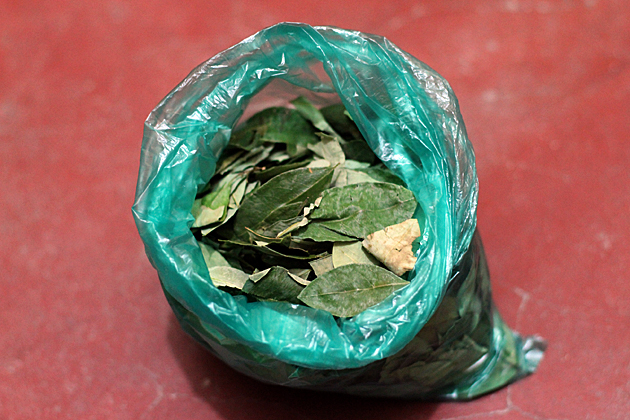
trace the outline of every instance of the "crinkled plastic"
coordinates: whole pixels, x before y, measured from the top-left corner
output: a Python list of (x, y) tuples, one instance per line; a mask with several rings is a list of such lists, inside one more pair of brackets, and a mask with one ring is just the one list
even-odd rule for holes
[[(157, 270), (167, 298), (184, 329), (224, 361), (241, 372), (264, 381), (283, 385), (367, 395), (413, 398), (470, 398), (486, 393), (535, 370), (545, 346), (537, 337), (522, 338), (503, 323), (491, 300), (489, 279), (482, 246), (476, 230), (477, 179), (472, 151), (454, 94), (446, 81), (433, 70), (380, 36), (335, 28), (283, 23), (267, 28), (198, 66), (156, 107), (146, 120), (136, 196), (133, 212), (150, 261)], [(414, 269), (409, 276), (411, 283), (381, 303), (350, 319), (336, 319), (327, 312), (284, 302), (249, 302), (242, 296), (233, 296), (213, 286), (199, 247), (189, 228), (194, 221), (190, 211), (197, 193), (213, 175), (216, 162), (239, 121), (264, 107), (283, 104), (301, 94), (319, 105), (342, 101), (373, 151), (413, 191), (426, 222)]]

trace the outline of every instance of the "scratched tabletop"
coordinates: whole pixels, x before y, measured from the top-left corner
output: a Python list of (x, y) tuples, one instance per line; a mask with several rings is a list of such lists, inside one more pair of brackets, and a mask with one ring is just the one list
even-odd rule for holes
[[(0, 419), (223, 419), (227, 420), (360, 419), (628, 419), (630, 410), (630, 124), (630, 2), (621, 0), (321, 1), (262, 0), (258, 1), (22, 1), (0, 3)], [(229, 369), (181, 331), (162, 293), (156, 272), (147, 259), (131, 215), (144, 121), (158, 102), (198, 64), (265, 27), (283, 21), (335, 26), (383, 35), (442, 74), (454, 88), (476, 154), (480, 188), (478, 222), (488, 258), (495, 302), (509, 326), (526, 335), (539, 334), (550, 344), (537, 373), (482, 398), (461, 404), (360, 398), (287, 389), (261, 384)]]

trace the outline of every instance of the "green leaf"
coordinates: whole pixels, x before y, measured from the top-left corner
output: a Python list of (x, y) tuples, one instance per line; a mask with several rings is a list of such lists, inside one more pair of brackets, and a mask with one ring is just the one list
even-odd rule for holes
[(341, 138), (335, 131), (328, 123), (320, 111), (309, 101), (305, 98), (300, 96), (292, 101), (291, 102), (295, 107), (298, 112), (305, 118), (310, 121), (316, 128), (329, 134)]
[(347, 185), (350, 185), (362, 183), (374, 183), (379, 182), (365, 173), (360, 171), (354, 170), (346, 169), (347, 179)]
[[(200, 204), (207, 196), (196, 201), (191, 212), (197, 217), (192, 227), (199, 227), (203, 236), (207, 235), (227, 222), (235, 215), (245, 193), (247, 186), (246, 178), (243, 176), (242, 178), (236, 177), (236, 181), (231, 185), (232, 192), (227, 201), (228, 205), (227, 210), (223, 205), (217, 209), (212, 209)], [(220, 191), (225, 191), (229, 184), (226, 184)], [(219, 198), (218, 194), (213, 201), (217, 202)]]
[(344, 235), (359, 238), (364, 238), (371, 233), (382, 229), (390, 225), (400, 223), (412, 217), (417, 204), (413, 194), (405, 188), (397, 185), (385, 183), (361, 183), (324, 191), (319, 207), (313, 210), (310, 217), (312, 221), (308, 227), (319, 225)]
[(344, 153), (348, 159), (364, 162), (371, 164), (373, 164), (378, 161), (378, 158), (369, 146), (364, 139), (360, 138), (361, 139), (356, 139), (345, 142), (342, 146)]
[(288, 248), (292, 250), (294, 249), (298, 249), (303, 251), (318, 258), (323, 255), (330, 255), (331, 247), (330, 243), (326, 242), (317, 242), (310, 240), (303, 240), (299, 238), (295, 238), (291, 236), (284, 236), (285, 242), (282, 243), (283, 245), (287, 244), (286, 240), (288, 240)]
[(354, 160), (348, 159), (347, 158), (343, 166), (347, 169), (351, 169), (353, 170), (360, 169), (364, 169), (370, 167), (370, 164), (366, 162), (362, 162)]
[(360, 138), (361, 134), (357, 126), (346, 114), (346, 110), (343, 104), (335, 104), (320, 108), (319, 111), (334, 130), (345, 138)]
[[(200, 202), (202, 206), (205, 206), (212, 209), (216, 209), (220, 207), (227, 207), (232, 189), (232, 182), (227, 182), (222, 185), (218, 186), (218, 189), (203, 197)], [(234, 180), (233, 178), (230, 180)]]
[[(333, 174), (333, 168), (312, 169), (308, 168), (299, 168), (280, 174), (258, 188), (244, 199), (235, 218), (234, 233), (240, 238), (248, 238), (246, 228), (256, 231), (266, 228), (276, 222), (293, 218), (299, 215), (302, 207), (314, 201), (330, 184)], [(296, 204), (301, 206), (296, 213)]]
[(304, 218), (300, 214), (303, 208), (303, 203), (294, 203), (285, 206), (285, 210), (287, 214), (297, 214), (297, 216), (288, 219), (280, 220), (275, 222), (270, 225), (264, 226), (258, 229), (256, 233), (266, 237), (278, 237), (279, 234), (299, 222)]
[(228, 208), (228, 209), (222, 221), (221, 221), (217, 223), (202, 227), (201, 230), (201, 234), (204, 236), (208, 235), (211, 232), (219, 228), (225, 224), (236, 214), (237, 210), (238, 209), (232, 208)]
[(230, 267), (230, 265), (220, 252), (211, 246), (200, 242), (199, 245), (206, 264), (208, 268), (216, 267), (221, 266), (226, 267)]
[(391, 183), (402, 186), (405, 186), (405, 183), (388, 169), (383, 167), (384, 168), (376, 167), (372, 167), (368, 168), (360, 168), (355, 170), (362, 172), (379, 182), (387, 183)]
[(289, 271), (289, 275), (294, 281), (303, 286), (308, 286), (306, 285), (310, 284), (310, 281), (305, 278), (302, 277)]
[(270, 154), (273, 149), (273, 146), (263, 147), (265, 146), (259, 146), (237, 160), (229, 166), (223, 171), (223, 174), (228, 173), (239, 173), (249, 169), (253, 168), (261, 162), (268, 158)]
[(244, 178), (242, 182), (238, 183), (237, 187), (233, 191), (230, 197), (229, 204), (229, 208), (238, 208), (240, 205), (245, 194), (248, 183)]
[(306, 217), (302, 217), (300, 220), (295, 222), (291, 224), (286, 228), (280, 232), (275, 235), (278, 237), (282, 237), (287, 234), (307, 225), (309, 221)]
[(329, 161), (325, 159), (323, 159), (316, 158), (309, 162), (310, 163), (306, 166), (309, 168), (322, 168), (331, 167), (331, 165)]
[(363, 247), (361, 241), (356, 241), (354, 242), (336, 242), (333, 247), (332, 254), (332, 260), (334, 268), (351, 264), (366, 264), (379, 265), (379, 261), (366, 251)]
[(327, 228), (321, 224), (311, 222), (305, 227), (300, 229), (294, 236), (294, 237), (302, 239), (310, 239), (314, 241), (321, 242), (352, 241), (358, 239), (352, 236), (347, 236)]
[(294, 169), (300, 168), (305, 166), (309, 164), (309, 160), (304, 160), (306, 161), (297, 162), (281, 165), (273, 166), (269, 168), (262, 170), (256, 170), (252, 173), (252, 177), (262, 183), (266, 182), (270, 179), (280, 174), (288, 171)]
[(335, 137), (327, 135), (320, 135), (321, 141), (317, 143), (308, 146), (309, 150), (313, 151), (315, 154), (329, 162), (331, 166), (343, 165), (345, 161), (345, 156), (340, 144)]
[(315, 131), (311, 125), (298, 111), (282, 107), (272, 107), (263, 110), (254, 115), (244, 124), (236, 130), (235, 130), (230, 139), (230, 144), (243, 149), (250, 150), (255, 147), (266, 142), (273, 143), (283, 143), (287, 145), (287, 152), (291, 155), (296, 154), (300, 145), (304, 147), (309, 143), (314, 143), (317, 139), (314, 135)]
[(215, 173), (219, 174), (223, 174), (228, 168), (232, 164), (246, 152), (243, 150), (233, 150), (235, 151), (224, 150), (224, 151), (219, 160), (216, 167)]
[(358, 264), (351, 264), (336, 268), (321, 275), (314, 280), (299, 294), (298, 299), (313, 308), (325, 310), (336, 316), (343, 317), (352, 317), (381, 302), (396, 290), (409, 283), (385, 269), (374, 265)]
[(282, 247), (277, 244), (261, 241), (258, 243), (253, 243), (229, 240), (221, 240), (221, 244), (226, 244), (249, 248), (268, 255), (285, 258), (305, 261), (318, 258), (319, 258), (327, 253), (312, 255), (301, 249), (290, 248)]
[(245, 284), (249, 279), (249, 275), (238, 269), (224, 266), (217, 266), (208, 268), (212, 283), (217, 287), (228, 287), (238, 289), (242, 289)]
[(194, 228), (200, 227), (204, 227), (212, 224), (220, 222), (224, 215), (226, 210), (225, 206), (214, 209), (201, 205), (197, 215), (195, 221), (192, 226)]
[(297, 304), (300, 302), (297, 297), (304, 288), (290, 277), (288, 270), (282, 267), (272, 267), (270, 271), (263, 277), (256, 282), (250, 280), (246, 282), (242, 288), (243, 292), (262, 300), (280, 301), (284, 301)]

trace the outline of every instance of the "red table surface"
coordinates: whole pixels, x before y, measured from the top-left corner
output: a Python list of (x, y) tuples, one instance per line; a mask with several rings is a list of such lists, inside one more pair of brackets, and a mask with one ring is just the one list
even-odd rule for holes
[[(153, 1), (5, 1), (0, 3), (0, 419), (476, 419), (630, 419), (630, 172), (630, 3), (623, 0), (328, 1), (292, 1), (218, 2), (157, 0)], [(480, 186), (478, 225), (484, 239), (497, 306), (510, 326), (524, 334), (540, 334), (550, 343), (537, 373), (491, 395), (466, 403), (433, 403), (372, 400), (266, 386), (234, 372), (208, 353), (181, 331), (162, 293), (155, 270), (149, 264), (131, 216), (144, 119), (155, 106), (196, 65), (264, 27), (283, 21), (331, 25), (383, 35), (441, 73), (453, 86), (476, 151)]]

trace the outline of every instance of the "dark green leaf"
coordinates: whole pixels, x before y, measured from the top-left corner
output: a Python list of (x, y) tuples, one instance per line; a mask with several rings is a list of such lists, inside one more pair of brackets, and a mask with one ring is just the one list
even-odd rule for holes
[(361, 134), (356, 124), (345, 114), (346, 110), (343, 104), (335, 104), (320, 108), (319, 111), (334, 130), (346, 139), (361, 138)]
[(390, 225), (400, 223), (412, 217), (417, 204), (412, 192), (403, 187), (387, 183), (362, 183), (326, 190), (322, 195), (321, 203), (311, 214), (312, 223), (307, 226), (320, 225), (341, 234), (358, 238), (364, 238), (371, 233), (382, 229)]
[(329, 229), (318, 223), (311, 222), (305, 227), (300, 229), (294, 236), (294, 237), (302, 239), (310, 239), (314, 241), (321, 242), (351, 241), (358, 239), (357, 238), (339, 233)]
[(268, 237), (277, 237), (279, 234), (293, 225), (300, 222), (304, 217), (300, 214), (303, 208), (303, 203), (292, 203), (294, 204), (289, 204), (284, 207), (287, 215), (292, 214), (297, 214), (297, 216), (282, 220), (278, 220), (270, 225), (264, 225), (256, 231), (260, 235)]
[(298, 146), (304, 147), (309, 143), (317, 141), (313, 127), (296, 110), (280, 107), (272, 107), (261, 111), (253, 116), (242, 126), (233, 133), (230, 139), (230, 144), (250, 151), (254, 147), (266, 142), (277, 143), (283, 143), (287, 145), (287, 150), (291, 156), (297, 152)]
[(318, 129), (336, 137), (340, 137), (335, 131), (328, 123), (320, 111), (309, 101), (303, 97), (299, 97), (291, 102), (302, 116), (308, 120)]
[[(263, 230), (281, 220), (287, 220), (298, 216), (302, 207), (314, 201), (324, 189), (329, 187), (333, 175), (333, 168), (299, 168), (280, 174), (258, 188), (244, 199), (238, 212), (235, 217), (234, 231), (237, 237), (244, 239), (248, 237), (246, 227), (254, 231)], [(294, 210), (299, 207), (298, 211)]]
[(381, 302), (396, 290), (409, 283), (385, 269), (374, 265), (356, 264), (351, 264), (339, 267), (322, 274), (310, 283), (298, 296), (301, 301), (314, 308), (325, 310), (336, 316), (343, 317), (352, 317)]
[(304, 161), (296, 162), (283, 165), (272, 166), (268, 168), (261, 170), (256, 170), (252, 173), (252, 177), (257, 180), (264, 184), (266, 182), (270, 179), (282, 173), (308, 165), (309, 159)]
[(347, 159), (365, 162), (372, 164), (378, 160), (377, 156), (374, 153), (365, 140), (361, 139), (352, 140), (348, 141), (342, 145), (342, 147)]
[(262, 300), (283, 301), (299, 304), (297, 297), (304, 288), (290, 277), (288, 270), (282, 267), (273, 267), (265, 276), (256, 282), (248, 280), (243, 287), (243, 292)]
[(405, 183), (388, 169), (383, 167), (384, 168), (376, 167), (364, 168), (366, 169), (360, 168), (356, 170), (364, 173), (379, 182), (390, 183), (397, 184), (395, 185), (405, 186)]
[(319, 258), (327, 254), (325, 253), (312, 255), (307, 252), (300, 249), (294, 249), (282, 246), (278, 244), (261, 241), (257, 243), (253, 243), (229, 240), (221, 241), (220, 243), (250, 248), (262, 253), (278, 257), (301, 260), (309, 260)]

